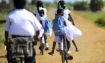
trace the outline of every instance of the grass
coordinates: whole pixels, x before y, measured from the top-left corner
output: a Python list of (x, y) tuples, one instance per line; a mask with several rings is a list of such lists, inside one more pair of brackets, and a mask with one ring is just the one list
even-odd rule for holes
[(7, 13), (1, 12), (0, 13), (0, 20), (5, 20), (7, 15)]
[(105, 12), (103, 11), (94, 12), (88, 11), (72, 11), (79, 15), (85, 18), (86, 19), (90, 20), (89, 21), (97, 26), (102, 28), (105, 29), (105, 26), (100, 26), (100, 24), (94, 23), (101, 18), (105, 17)]
[(105, 16), (105, 12), (103, 11), (94, 12), (88, 11), (74, 11), (75, 13), (89, 20), (94, 23), (95, 23), (96, 20), (104, 16)]
[(0, 25), (0, 48), (1, 46), (4, 41), (4, 23), (3, 23), (1, 24)]

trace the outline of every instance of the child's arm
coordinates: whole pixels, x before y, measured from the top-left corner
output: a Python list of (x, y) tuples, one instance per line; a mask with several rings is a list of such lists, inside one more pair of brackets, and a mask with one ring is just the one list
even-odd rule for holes
[(72, 24), (75, 25), (74, 21), (70, 13), (69, 15), (69, 20), (72, 21)]
[(42, 26), (42, 21), (40, 19), (40, 23)]
[(59, 15), (55, 14), (55, 18)]
[(66, 22), (64, 20), (64, 25), (67, 26)]

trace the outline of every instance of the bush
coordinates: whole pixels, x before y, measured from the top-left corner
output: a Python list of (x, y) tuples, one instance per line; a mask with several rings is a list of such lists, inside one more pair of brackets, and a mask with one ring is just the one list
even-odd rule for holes
[(44, 7), (48, 9), (54, 6), (52, 3), (50, 3), (44, 2)]
[(66, 3), (67, 8), (71, 10), (73, 6), (71, 3)]
[(95, 22), (95, 23), (99, 25), (100, 26), (105, 26), (105, 18), (104, 17), (99, 19)]
[(98, 11), (100, 11), (104, 6), (104, 2), (101, 0), (91, 0), (90, 4), (90, 8), (93, 12)]
[(74, 5), (74, 10), (81, 10), (85, 11), (90, 9), (89, 6), (88, 2), (87, 2), (81, 1), (83, 2), (75, 2)]

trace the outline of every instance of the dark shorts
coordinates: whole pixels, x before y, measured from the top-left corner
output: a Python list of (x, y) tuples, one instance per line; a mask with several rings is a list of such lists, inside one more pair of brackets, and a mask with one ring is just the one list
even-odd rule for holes
[[(36, 52), (33, 46), (33, 57), (31, 57), (25, 58), (25, 63), (36, 63), (36, 59), (35, 58)], [(9, 52), (7, 50), (7, 59), (8, 63), (13, 63), (13, 60), (9, 59)]]
[[(34, 44), (32, 48), (33, 48), (33, 56), (31, 57), (25, 57), (24, 61), (25, 59), (25, 63), (36, 63), (36, 59), (35, 58), (36, 52), (34, 46)], [(7, 47), (7, 59), (8, 63), (13, 63), (13, 59), (10, 59), (9, 57), (9, 53), (8, 48), (10, 47)], [(17, 36), (12, 36), (12, 38), (19, 37)], [(28, 37), (28, 36), (27, 35), (27, 37)], [(29, 36), (29, 38), (30, 38), (30, 37)]]

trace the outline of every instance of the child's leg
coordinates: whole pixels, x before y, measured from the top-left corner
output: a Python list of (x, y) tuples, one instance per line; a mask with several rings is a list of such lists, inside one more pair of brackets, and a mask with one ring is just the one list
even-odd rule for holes
[(79, 49), (76, 44), (74, 40), (72, 40), (72, 42), (75, 47), (77, 52), (79, 52)]
[(61, 49), (61, 44), (59, 42), (58, 45), (57, 51), (60, 51)]
[(49, 48), (47, 40), (47, 37), (44, 33), (44, 39), (46, 47), (45, 50), (49, 50), (49, 49), (48, 46)]
[(52, 51), (47, 54), (53, 55), (54, 53), (55, 45), (56, 47), (56, 42), (55, 41), (53, 42)]
[(70, 54), (70, 45), (71, 45), (69, 41), (66, 39), (67, 42), (68, 54)]

